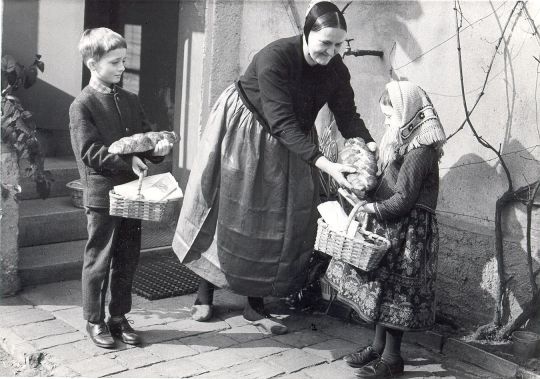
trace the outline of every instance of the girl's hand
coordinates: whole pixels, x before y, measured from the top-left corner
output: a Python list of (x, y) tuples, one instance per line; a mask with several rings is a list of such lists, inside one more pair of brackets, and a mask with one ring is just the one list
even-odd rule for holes
[(346, 173), (353, 173), (357, 171), (354, 167), (337, 163), (333, 163), (323, 156), (316, 160), (315, 165), (318, 168), (331, 176), (339, 185), (348, 189), (352, 188), (351, 184), (347, 180), (344, 175)]
[(375, 213), (374, 203), (367, 203), (360, 207), (359, 211), (372, 214)]
[(133, 157), (132, 155), (132, 169), (135, 174), (140, 177), (141, 176), (146, 176), (146, 173), (148, 169), (147, 165), (144, 163), (142, 159), (134, 155)]
[(173, 146), (173, 143), (166, 139), (162, 139), (157, 142), (157, 143), (152, 153), (153, 156), (164, 156), (169, 154)]

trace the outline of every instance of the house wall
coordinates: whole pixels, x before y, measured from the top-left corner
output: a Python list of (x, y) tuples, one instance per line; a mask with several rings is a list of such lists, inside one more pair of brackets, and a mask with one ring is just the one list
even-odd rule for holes
[(4, 0), (4, 7), (2, 41), (3, 47), (2, 54), (10, 54), (26, 67), (32, 63), (35, 54), (40, 54), (45, 65), (45, 72), (39, 74), (37, 83), (28, 90), (21, 89), (17, 92), (27, 109), (34, 114), (43, 144), (47, 155), (66, 155), (71, 153), (68, 131), (68, 109), (73, 99), (81, 90), (82, 65), (77, 48), (78, 42), (83, 29), (84, 13), (84, 0)]
[[(454, 1), (354, 1), (345, 12), (352, 48), (382, 50), (385, 57), (346, 57), (345, 61), (351, 73), (358, 109), (376, 140), (382, 136), (383, 117), (378, 106), (378, 98), (389, 79), (408, 79), (421, 85), (429, 94), (449, 135), (464, 122), (457, 54)], [(494, 154), (476, 142), (471, 131), (467, 127), (449, 140), (440, 164), (441, 183), (438, 210), (441, 232), (438, 285), (441, 312), (470, 325), (488, 321), (491, 317), (494, 291), (497, 280), (494, 252), (494, 224), (495, 200), (508, 188), (505, 176)], [(496, 57), (485, 94), (470, 118), (482, 137), (501, 150), (512, 174), (513, 186), (517, 188), (540, 178), (540, 131), (537, 120), (537, 100), (536, 91), (537, 65), (532, 56), (538, 53), (539, 40), (532, 35), (530, 26), (522, 15), (510, 24), (506, 45)], [(473, 104), (480, 91), (495, 45), (514, 3), (469, 1), (461, 4), (466, 19), (461, 36), (465, 90), (468, 104)], [(239, 56), (240, 72), (244, 71), (254, 54), (272, 40), (296, 34), (297, 28), (291, 13), (282, 1), (245, 0), (243, 10)], [(530, 290), (526, 268), (525, 237), (525, 216), (523, 204), (508, 206), (504, 216), (505, 252), (508, 274), (512, 275), (509, 307), (514, 315), (527, 298)], [(540, 258), (540, 212), (537, 207), (533, 213), (533, 252), (536, 269)], [(307, 2), (295, 0), (294, 4), (303, 23)], [(534, 16), (540, 9), (540, 3), (528, 2), (529, 12)], [(342, 8), (347, 1), (335, 1)]]

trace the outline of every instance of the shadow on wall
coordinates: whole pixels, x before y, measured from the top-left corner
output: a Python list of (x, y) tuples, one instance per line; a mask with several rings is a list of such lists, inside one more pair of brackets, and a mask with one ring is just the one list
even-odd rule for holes
[[(495, 239), (494, 222), (489, 228), (478, 226), (479, 222), (472, 218), (470, 224), (460, 221), (457, 228), (455, 222), (446, 222), (444, 217), (440, 217), (440, 246), (437, 288), (440, 312), (451, 317), (463, 325), (470, 328), (491, 321), (495, 303), (495, 290), (498, 283), (497, 264), (495, 258)], [(453, 194), (452, 198), (459, 198), (466, 202), (472, 215), (476, 209), (483, 209), (479, 204), (489, 202), (491, 213), (482, 216), (490, 220), (494, 220), (496, 197), (501, 195), (506, 189), (507, 185), (504, 175), (499, 173), (495, 166), (482, 161), (481, 157), (475, 154), (467, 154), (460, 158), (441, 180), (441, 199), (450, 209), (442, 210), (441, 215), (452, 211), (451, 202), (444, 202), (445, 193), (458, 191), (459, 195)], [(505, 323), (518, 315), (523, 304), (532, 298), (528, 274), (525, 238), (526, 219), (520, 213), (518, 204), (510, 204), (504, 212), (503, 221), (505, 240), (503, 247), (506, 273), (511, 279), (508, 283), (509, 292), (504, 304)], [(519, 141), (513, 140), (506, 145), (506, 152), (522, 151), (515, 155), (507, 155), (506, 159), (514, 179), (523, 177), (523, 163), (534, 158), (524, 147)], [(490, 188), (500, 188), (500, 193), (486, 197), (485, 189), (489, 183)], [(538, 250), (535, 251), (536, 261), (534, 269), (538, 268)], [(471, 165), (471, 162), (483, 162)]]

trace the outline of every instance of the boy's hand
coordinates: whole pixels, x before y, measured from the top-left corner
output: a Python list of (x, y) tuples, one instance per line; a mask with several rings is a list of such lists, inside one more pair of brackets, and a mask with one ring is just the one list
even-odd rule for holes
[(164, 156), (169, 154), (173, 146), (173, 143), (172, 143), (166, 139), (162, 139), (157, 142), (157, 143), (152, 153), (153, 156)]
[(135, 174), (140, 177), (141, 176), (146, 176), (146, 173), (148, 169), (147, 165), (144, 163), (142, 159), (134, 155), (132, 158), (132, 169)]

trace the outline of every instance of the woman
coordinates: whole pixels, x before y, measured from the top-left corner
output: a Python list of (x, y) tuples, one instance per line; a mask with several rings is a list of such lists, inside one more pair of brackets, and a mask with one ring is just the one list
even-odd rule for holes
[(349, 72), (338, 53), (346, 37), (346, 24), (343, 15), (333, 3), (321, 2), (314, 5), (307, 13), (303, 35), (278, 40), (266, 46), (256, 55), (239, 81), (225, 90), (214, 105), (200, 143), (200, 149), (188, 182), (184, 201), (172, 247), (180, 259), (202, 278), (192, 314), (193, 320), (206, 321), (212, 316), (212, 296), (215, 285), (248, 297), (243, 316), (264, 332), (278, 334), (287, 333), (287, 328), (265, 312), (263, 296), (286, 296), (304, 284), (307, 264), (313, 249), (316, 230), (318, 192), (316, 167), (331, 175), (340, 185), (351, 188), (343, 174), (354, 172), (353, 168), (328, 161), (318, 149), (314, 122), (321, 107), (327, 103), (334, 114), (339, 130), (345, 138), (362, 137), (369, 143), (373, 140), (356, 110)]

